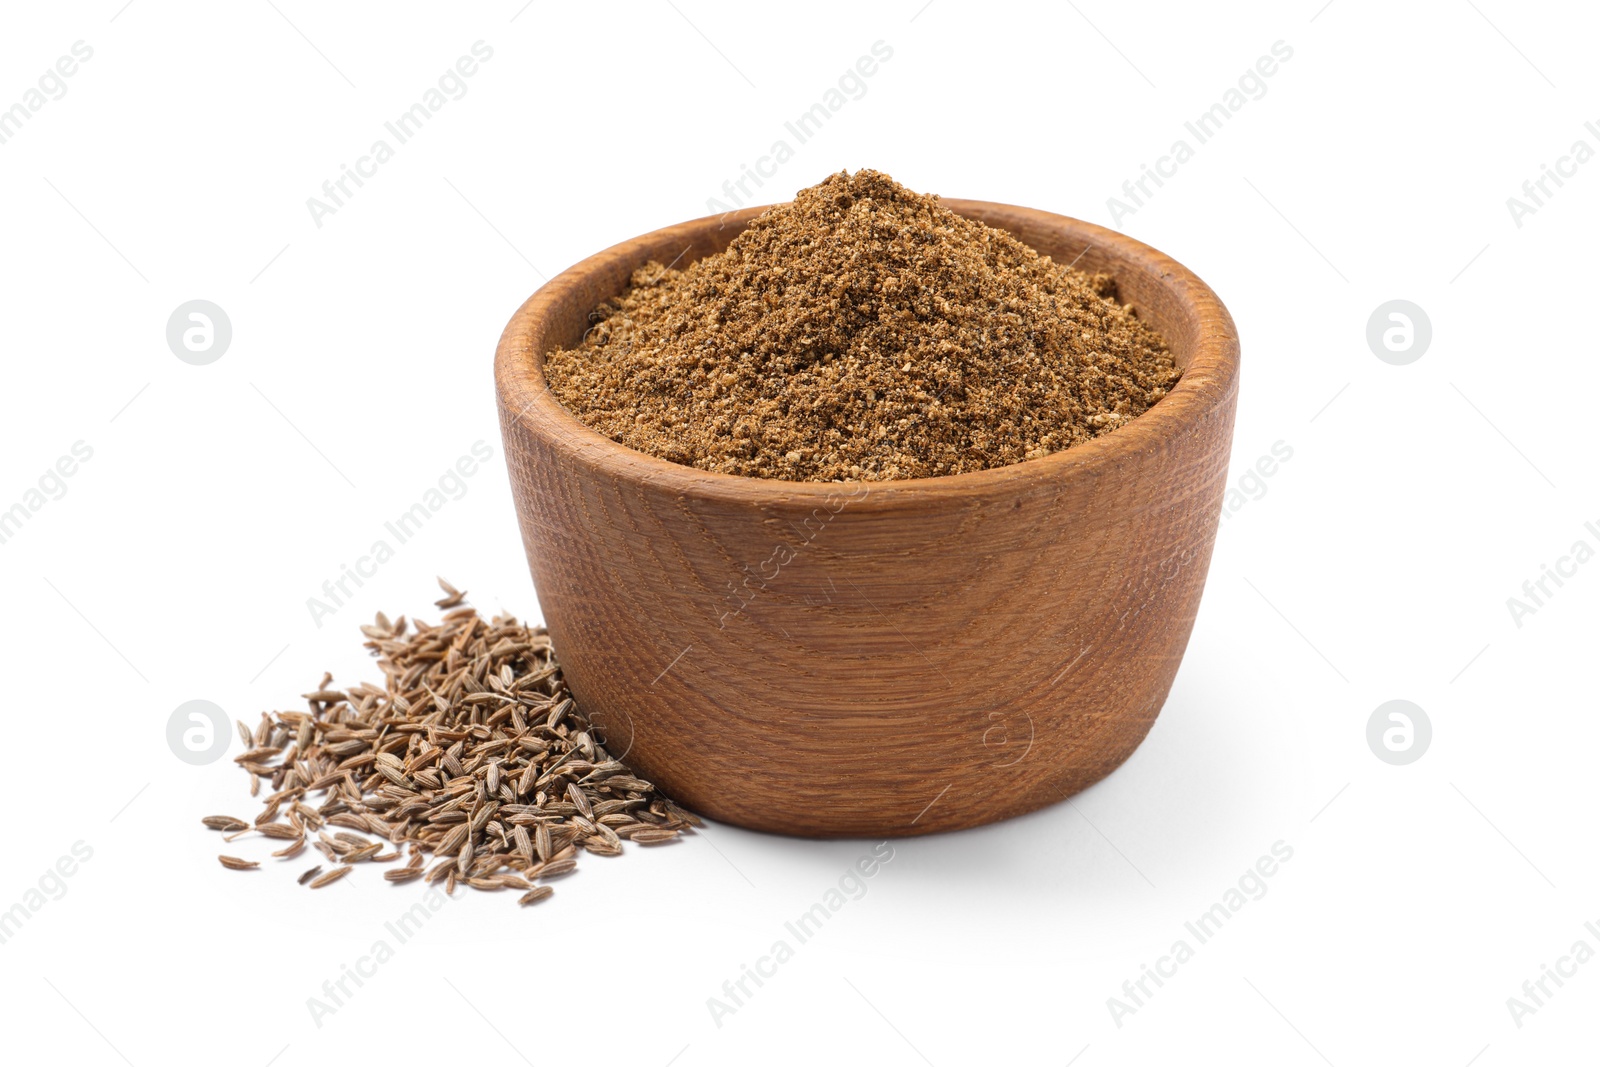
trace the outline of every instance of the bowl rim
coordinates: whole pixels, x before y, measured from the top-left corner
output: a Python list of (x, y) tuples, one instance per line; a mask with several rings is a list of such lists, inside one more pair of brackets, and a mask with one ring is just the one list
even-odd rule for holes
[(837, 508), (840, 494), (881, 507), (940, 499), (1012, 494), (1069, 477), (1092, 477), (1115, 468), (1122, 456), (1161, 449), (1231, 403), (1238, 386), (1239, 342), (1236, 326), (1223, 303), (1205, 282), (1170, 256), (1121, 232), (1071, 217), (1002, 203), (941, 197), (940, 203), (960, 214), (1006, 230), (1005, 221), (1021, 221), (1067, 233), (1100, 250), (1114, 276), (1116, 264), (1143, 272), (1170, 294), (1182, 316), (1197, 327), (1181, 378), (1167, 396), (1125, 425), (1091, 440), (1045, 456), (983, 470), (925, 478), (851, 482), (793, 481), (702, 470), (630, 448), (587, 425), (560, 403), (544, 378), (544, 352), (533, 350), (532, 337), (543, 332), (545, 318), (583, 287), (588, 276), (630, 261), (632, 271), (645, 244), (676, 240), (729, 226), (742, 229), (771, 204), (681, 222), (618, 243), (571, 266), (541, 286), (512, 315), (498, 343), (495, 361), (496, 392), (503, 433), (515, 427), (552, 447), (565, 461), (617, 482), (647, 483), (680, 497), (760, 504)]

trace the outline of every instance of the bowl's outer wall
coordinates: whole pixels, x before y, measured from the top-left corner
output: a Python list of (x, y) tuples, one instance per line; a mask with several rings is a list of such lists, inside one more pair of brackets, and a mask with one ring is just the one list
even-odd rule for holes
[(1053, 803), (1099, 780), (1126, 759), (1148, 732), (1170, 689), (1198, 609), (1224, 492), (1237, 388), (1237, 338), (1225, 309), (1198, 279), (1159, 252), (1088, 223), (1002, 205), (946, 200), (949, 207), (1014, 232), (1043, 253), (1117, 276), (1121, 296), (1166, 335), (1186, 374), (1171, 396), (1121, 430), (1063, 453), (990, 472), (916, 482), (825, 485), (763, 481), (699, 472), (627, 450), (580, 425), (543, 387), (542, 355), (579, 338), (595, 305), (621, 291), (631, 270), (649, 260), (687, 262), (725, 246), (755, 211), (675, 226), (612, 248), (555, 279), (526, 304), (505, 332), (497, 368), (505, 446), (524, 543), (549, 628), (572, 690), (612, 750), (693, 810), (746, 827), (811, 836), (902, 835), (968, 827)]

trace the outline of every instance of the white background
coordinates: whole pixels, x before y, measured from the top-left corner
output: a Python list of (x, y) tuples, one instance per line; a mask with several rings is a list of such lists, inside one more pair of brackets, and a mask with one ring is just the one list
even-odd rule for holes
[[(79, 39), (94, 55), (0, 150), (5, 363), (0, 508), (14, 505), (79, 440), (94, 454), (0, 551), (8, 720), (0, 910), (20, 902), (79, 840), (93, 853), (0, 949), (0, 1026), (7, 1062), (313, 1064), (395, 1053), (417, 1063), (467, 1056), (543, 1064), (594, 1056), (625, 1064), (880, 1062), (1508, 1064), (1592, 1059), (1600, 961), (1586, 964), (1518, 1027), (1506, 1001), (1600, 922), (1600, 866), (1593, 846), (1597, 561), (1516, 626), (1506, 601), (1600, 522), (1594, 464), (1592, 299), (1600, 162), (1587, 164), (1518, 228), (1505, 202), (1600, 119), (1593, 13), (1577, 5), (1343, 0), (1219, 5), (711, 3), (340, 5), (105, 0), (8, 8), (0, 38), (0, 108), (12, 105)], [(326, 667), (343, 683), (375, 675), (355, 627), (377, 610), (433, 615), (434, 575), (451, 577), (482, 608), (539, 617), (506, 485), (493, 406), (490, 356), (504, 321), (543, 278), (618, 240), (694, 216), (881, 39), (894, 55), (759, 194), (772, 202), (841, 168), (878, 167), (916, 190), (1008, 202), (1109, 222), (1108, 202), (1281, 39), (1293, 58), (1121, 228), (1193, 267), (1231, 307), (1245, 344), (1233, 481), (1282, 440), (1294, 454), (1223, 526), (1198, 626), (1167, 706), (1147, 742), (1120, 771), (1070, 803), (984, 830), (894, 843), (894, 860), (721, 1027), (707, 1009), (872, 843), (791, 841), (720, 826), (673, 848), (585, 861), (549, 903), (521, 912), (505, 894), (458, 897), (319, 1028), (306, 1001), (367, 952), (416, 895), (366, 872), (313, 895), (294, 884), (301, 860), (246, 875), (222, 870), (200, 815), (256, 811), (229, 759), (193, 768), (167, 750), (165, 724), (177, 704), (201, 697), (252, 723), (263, 708), (292, 708)], [(305, 204), (480, 39), (495, 50), (466, 88), (319, 229)], [(495, 458), (324, 627), (305, 604), (481, 439)], [(1294, 858), (1120, 1027), (1107, 1005), (1279, 840)], [(1434, 741), (1417, 763), (1390, 767), (1368, 750), (1365, 723), (1378, 704), (1399, 697), (1427, 710)], [(200, 297), (227, 310), (234, 341), (211, 366), (180, 363), (163, 336), (172, 309)], [(1426, 309), (1434, 340), (1418, 362), (1392, 367), (1367, 348), (1368, 315), (1394, 297)]]

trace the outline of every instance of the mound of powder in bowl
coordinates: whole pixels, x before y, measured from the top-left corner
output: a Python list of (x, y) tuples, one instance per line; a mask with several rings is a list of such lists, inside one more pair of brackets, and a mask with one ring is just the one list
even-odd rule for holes
[(627, 447), (703, 470), (794, 481), (875, 481), (961, 474), (1038, 458), (1116, 430), (1163, 398), (1180, 376), (1162, 337), (1117, 301), (1113, 279), (1060, 265), (1001, 230), (970, 220), (870, 169), (833, 175), (756, 218), (724, 251), (675, 270), (653, 262), (633, 273), (629, 290), (596, 310), (595, 324), (576, 347), (548, 354), (544, 372), (557, 399), (581, 421)]

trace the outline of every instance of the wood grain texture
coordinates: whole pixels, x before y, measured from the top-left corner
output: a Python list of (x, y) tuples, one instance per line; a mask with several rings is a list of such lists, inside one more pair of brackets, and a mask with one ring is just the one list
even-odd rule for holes
[(542, 379), (543, 355), (580, 339), (595, 305), (620, 293), (633, 269), (649, 260), (688, 262), (723, 248), (762, 207), (684, 223), (613, 246), (552, 279), (515, 313), (497, 349), (496, 374), (502, 429), (522, 535), (542, 608), (573, 693), (604, 732), (608, 746), (690, 808), (743, 827), (808, 836), (897, 836), (970, 827), (1055, 803), (1111, 773), (1143, 739), (1165, 701), (1195, 620), (1220, 516), (1237, 394), (1239, 343), (1230, 315), (1206, 284), (1169, 257), (1114, 231), (1062, 216), (999, 204), (945, 199), (946, 207), (1011, 232), (1044, 254), (1117, 277), (1122, 298), (1166, 336), (1184, 375), (1168, 396), (1130, 424), (1081, 446), (1009, 467), (939, 478), (848, 485), (787, 482), (704, 472), (627, 449), (586, 427), (558, 403)]

